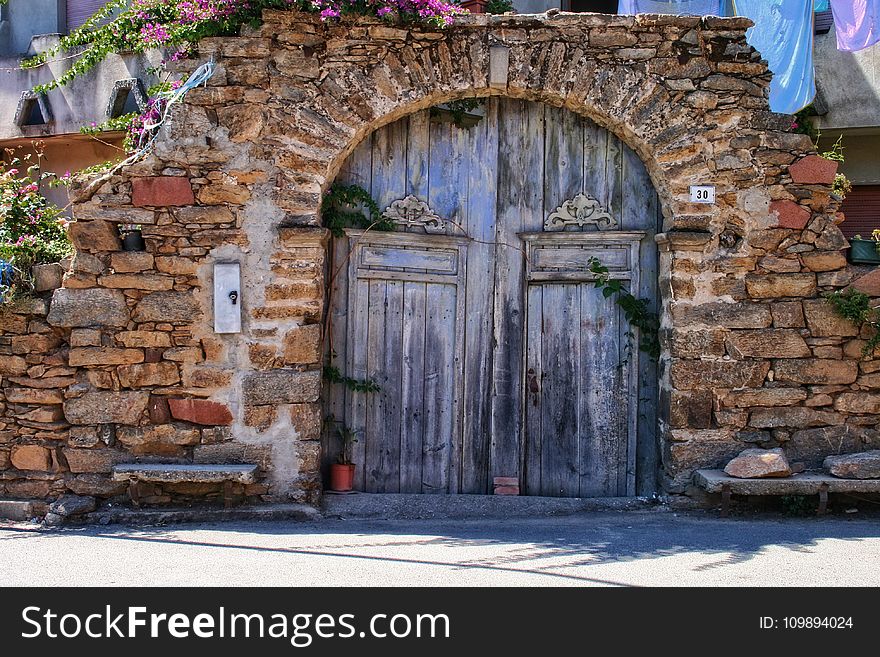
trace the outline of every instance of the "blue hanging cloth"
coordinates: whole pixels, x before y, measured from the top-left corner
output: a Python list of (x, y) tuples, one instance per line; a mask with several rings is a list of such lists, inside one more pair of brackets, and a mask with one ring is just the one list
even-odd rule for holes
[(814, 12), (821, 12), (829, 10), (830, 6), (830, 0), (815, 0), (814, 7)]
[(802, 0), (734, 0), (734, 15), (748, 17), (756, 24), (746, 32), (748, 42), (759, 51), (773, 73), (770, 89), (770, 109), (775, 112), (793, 114), (811, 103), (816, 93), (813, 60), (813, 3)]
[(642, 13), (688, 15), (707, 15), (724, 16), (723, 6), (726, 0), (619, 0), (618, 14), (635, 14)]

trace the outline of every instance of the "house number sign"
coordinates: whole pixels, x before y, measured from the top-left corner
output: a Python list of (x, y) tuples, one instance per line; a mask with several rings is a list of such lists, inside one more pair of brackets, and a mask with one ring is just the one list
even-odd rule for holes
[(715, 204), (715, 186), (702, 186), (692, 185), (690, 188), (690, 203)]

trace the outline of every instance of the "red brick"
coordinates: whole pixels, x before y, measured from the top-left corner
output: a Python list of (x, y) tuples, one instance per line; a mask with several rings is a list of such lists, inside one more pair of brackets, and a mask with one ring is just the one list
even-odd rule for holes
[(770, 205), (770, 211), (778, 214), (778, 226), (781, 227), (800, 230), (804, 228), (811, 218), (811, 214), (809, 210), (802, 206), (790, 200), (784, 200), (780, 201), (773, 201)]
[(516, 477), (507, 477), (499, 476), (493, 478), (493, 485), (497, 487), (500, 486), (519, 486), (519, 479)]
[(496, 486), (494, 489), (494, 495), (511, 495), (516, 496), (520, 494), (519, 486)]
[(203, 425), (232, 425), (233, 418), (229, 408), (223, 404), (211, 401), (196, 399), (172, 399), (168, 400), (171, 415), (176, 419)]
[(195, 198), (188, 178), (170, 176), (161, 176), (163, 177), (136, 178), (132, 180), (132, 202), (134, 206), (141, 207), (149, 206), (154, 207), (182, 206), (195, 204)]
[(833, 160), (829, 160), (816, 155), (810, 155), (801, 159), (789, 167), (789, 173), (794, 183), (799, 184), (832, 184), (838, 167), (838, 162)]

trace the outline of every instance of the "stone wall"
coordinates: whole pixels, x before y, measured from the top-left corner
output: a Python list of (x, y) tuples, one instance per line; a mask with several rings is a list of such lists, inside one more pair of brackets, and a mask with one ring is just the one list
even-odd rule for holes
[[(320, 228), (319, 201), (347, 155), (371, 131), (406, 114), (455, 98), (504, 94), (566, 107), (615, 132), (643, 158), (663, 204), (666, 232), (660, 237), (663, 340), (660, 437), (667, 490), (683, 493), (693, 468), (718, 465), (748, 445), (781, 445), (795, 457), (815, 464), (826, 454), (875, 446), (880, 399), (875, 361), (861, 359), (858, 329), (835, 318), (820, 294), (846, 286), (859, 273), (845, 264), (830, 186), (835, 167), (813, 155), (808, 137), (786, 132), (791, 120), (768, 112), (766, 63), (745, 42), (746, 19), (583, 15), (471, 17), (440, 33), (424, 27), (397, 27), (367, 19), (337, 24), (289, 11), (266, 11), (264, 26), (236, 38), (206, 39), (183, 73), (212, 56), (218, 69), (206, 87), (191, 92), (147, 160), (95, 186), (79, 190), (72, 235), (79, 251), (46, 317), (19, 315), (3, 324), (5, 419), (3, 438), (4, 496), (51, 497), (65, 489), (107, 497), (119, 492), (106, 475), (114, 462), (137, 459), (260, 463), (264, 481), (244, 492), (253, 498), (313, 500), (320, 487), (320, 356), (325, 294), (325, 230)], [(212, 329), (212, 265), (224, 261), (241, 262), (243, 333), (216, 336)], [(146, 239), (147, 253), (121, 253), (116, 224), (140, 223)], [(690, 184), (715, 184), (716, 205), (689, 204)], [(202, 491), (157, 490), (155, 502)]]

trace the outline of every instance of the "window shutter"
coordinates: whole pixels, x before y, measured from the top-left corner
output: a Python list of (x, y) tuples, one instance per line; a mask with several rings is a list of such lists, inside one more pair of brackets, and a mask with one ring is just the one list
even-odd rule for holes
[(67, 0), (67, 21), (68, 33), (79, 27), (99, 9), (107, 3), (107, 0)]
[(880, 227), (880, 185), (860, 185), (854, 186), (843, 202), (840, 209), (845, 214), (845, 219), (840, 227), (845, 236), (849, 238), (859, 235), (865, 239), (869, 239), (873, 230)]

